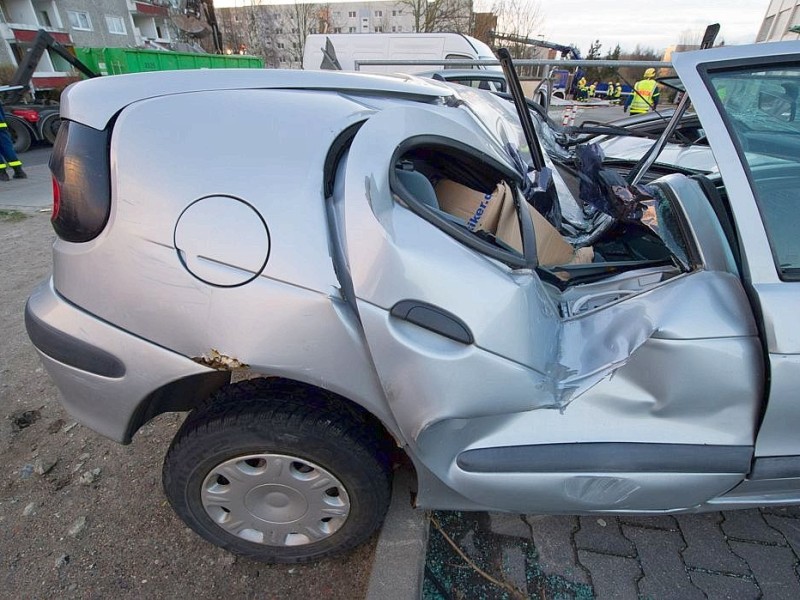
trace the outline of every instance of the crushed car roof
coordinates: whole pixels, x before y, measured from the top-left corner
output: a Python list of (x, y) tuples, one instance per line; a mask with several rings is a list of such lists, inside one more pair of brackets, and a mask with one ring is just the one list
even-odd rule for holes
[(103, 129), (111, 118), (123, 107), (140, 100), (166, 95), (213, 90), (256, 89), (308, 89), (353, 91), (423, 98), (449, 97), (455, 94), (452, 89), (435, 81), (399, 75), (381, 75), (324, 71), (229, 69), (169, 71), (101, 77), (76, 83), (69, 87), (62, 100), (61, 113), (65, 119), (77, 120), (97, 129)]

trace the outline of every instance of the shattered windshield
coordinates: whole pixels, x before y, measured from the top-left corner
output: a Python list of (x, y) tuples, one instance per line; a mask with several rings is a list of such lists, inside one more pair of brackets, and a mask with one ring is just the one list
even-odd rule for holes
[(751, 184), (770, 242), (776, 266), (782, 279), (800, 281), (800, 236), (796, 235), (800, 227), (800, 198), (800, 116), (798, 112), (798, 92), (800, 88), (800, 65), (795, 63), (768, 69), (761, 67), (750, 67), (709, 73), (710, 86), (715, 94), (731, 135), (737, 143), (741, 161), (749, 173)]

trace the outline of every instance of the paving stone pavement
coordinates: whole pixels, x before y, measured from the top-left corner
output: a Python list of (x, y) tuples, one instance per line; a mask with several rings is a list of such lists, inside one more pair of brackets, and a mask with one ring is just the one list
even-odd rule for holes
[[(731, 599), (800, 600), (800, 507), (771, 507), (759, 509), (672, 516), (541, 516), (437, 511), (432, 514), (422, 597), (426, 600), (460, 599), (464, 598), (505, 599), (533, 598), (586, 600), (591, 599)], [(451, 542), (465, 554), (466, 560), (452, 547)]]

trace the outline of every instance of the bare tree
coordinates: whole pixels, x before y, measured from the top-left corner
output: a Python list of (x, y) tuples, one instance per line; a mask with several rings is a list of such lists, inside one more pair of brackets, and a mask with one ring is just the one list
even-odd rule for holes
[(684, 51), (688, 50), (699, 49), (702, 39), (702, 32), (688, 29), (681, 32), (675, 50), (678, 51)]
[(250, 53), (264, 57), (265, 65), (274, 68), (280, 66), (280, 57), (276, 41), (276, 15), (270, 6), (261, 4), (261, 0), (257, 0), (250, 5), (241, 9), (246, 11), (246, 25), (249, 38), (249, 45)]
[(319, 8), (317, 14), (317, 25), (316, 30), (312, 29), (311, 33), (320, 33), (324, 34), (333, 33), (334, 22), (333, 13), (330, 4), (319, 5)]
[[(591, 43), (588, 51), (585, 57), (586, 60), (599, 60), (601, 56), (602, 43), (597, 39)], [(589, 83), (596, 81), (600, 74), (601, 69), (594, 67), (587, 67), (583, 75)]]
[(398, 0), (397, 5), (407, 7), (414, 18), (414, 31), (419, 32), (436, 32), (449, 31), (463, 33), (469, 33), (471, 25), (472, 5), (472, 0)]
[(332, 32), (331, 13), (328, 4), (290, 4), (279, 6), (267, 4), (265, 0), (252, 0), (250, 4), (240, 7), (219, 9), (220, 19), (229, 50), (233, 52), (243, 50), (250, 54), (263, 57), (267, 67), (278, 67), (287, 62), (294, 66), (302, 62), (305, 40), (308, 33)]
[[(538, 0), (496, 0), (492, 8), (491, 12), (497, 16), (497, 26), (499, 31), (518, 37), (529, 38), (535, 38), (542, 29), (544, 22), (543, 12)], [(523, 56), (514, 54), (515, 50), (524, 55), (524, 49), (509, 45), (509, 50), (514, 57), (521, 58)]]
[[(538, 39), (538, 32), (542, 30), (544, 19), (541, 7), (537, 0), (496, 0), (491, 12), (497, 17), (497, 31), (513, 38), (527, 39)], [(494, 45), (507, 47), (513, 58), (520, 59), (530, 59), (538, 57), (542, 50), (536, 46), (519, 42), (498, 40)], [(534, 76), (535, 69), (529, 67), (520, 69), (520, 75)]]
[(276, 16), (272, 7), (261, 3), (261, 0), (254, 0), (252, 4), (239, 7), (217, 9), (217, 17), (223, 36), (226, 53), (236, 53), (240, 52), (262, 57), (267, 67), (278, 67), (280, 60), (275, 38), (276, 26)]
[(281, 17), (285, 27), (285, 34), (288, 41), (287, 54), (291, 63), (302, 63), (305, 42), (307, 35), (321, 31), (327, 31), (331, 29), (330, 9), (329, 5), (308, 3), (304, 4), (297, 3), (283, 7)]
[(218, 17), (218, 21), (224, 38), (226, 50), (231, 50), (249, 41), (246, 37), (244, 30), (239, 24), (240, 15), (236, 9), (230, 9), (226, 8), (219, 10)]
[(380, 17), (375, 17), (372, 21), (373, 30), (376, 32), (388, 32), (390, 27), (390, 20), (388, 16), (389, 12), (388, 10), (383, 9)]
[(327, 33), (338, 33), (347, 32), (347, 18), (343, 16), (341, 9), (331, 9), (328, 13), (328, 29)]
[[(643, 47), (637, 44), (633, 52), (623, 53), (620, 55), (620, 59), (627, 60), (637, 60), (660, 61), (663, 57), (661, 53), (650, 47)], [(645, 69), (641, 67), (622, 67), (618, 69), (618, 75), (623, 82), (631, 85), (643, 77)]]

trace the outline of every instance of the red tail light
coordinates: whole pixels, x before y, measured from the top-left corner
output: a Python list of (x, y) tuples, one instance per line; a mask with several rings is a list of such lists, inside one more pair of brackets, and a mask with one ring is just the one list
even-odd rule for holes
[(52, 224), (57, 235), (67, 242), (85, 242), (96, 238), (104, 228), (110, 214), (111, 198), (109, 147), (111, 129), (97, 130), (80, 123), (64, 120), (57, 135), (50, 159), (50, 169), (55, 182), (53, 189), (54, 198)]
[(31, 109), (15, 109), (10, 112), (15, 115), (22, 118), (30, 123), (34, 123), (38, 122), (40, 117), (38, 111)]
[(53, 197), (53, 204), (51, 217), (51, 221), (55, 221), (57, 219), (60, 208), (61, 202), (61, 195), (60, 186), (56, 178), (53, 175), (52, 179)]

